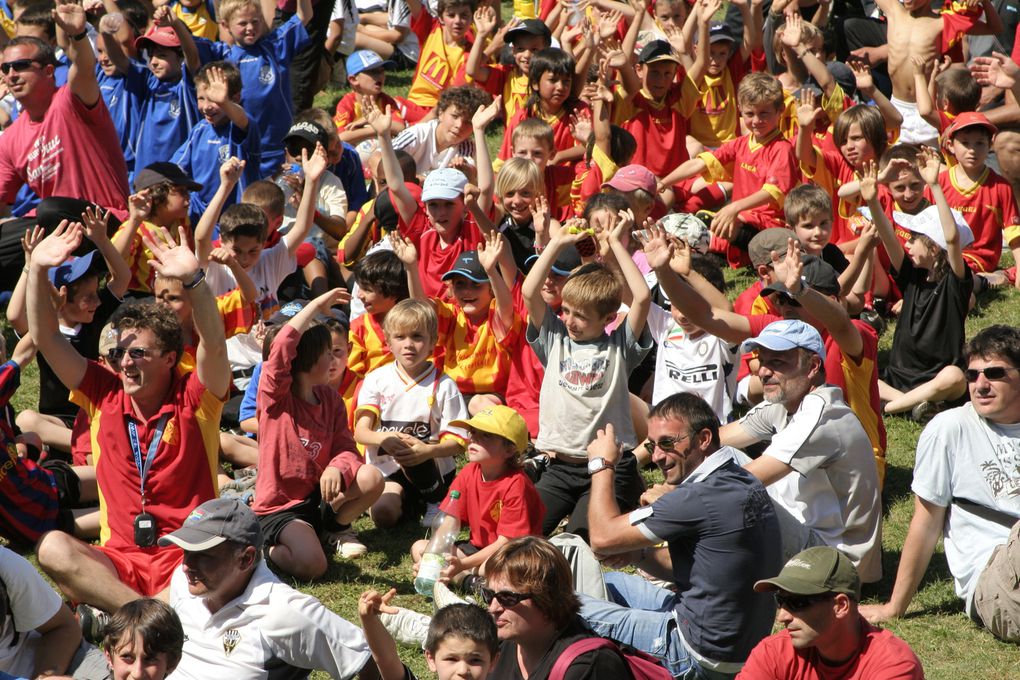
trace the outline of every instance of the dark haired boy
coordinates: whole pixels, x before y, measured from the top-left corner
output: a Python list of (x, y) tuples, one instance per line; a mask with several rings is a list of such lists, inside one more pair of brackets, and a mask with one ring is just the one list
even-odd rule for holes
[(347, 383), (359, 382), (369, 372), (393, 360), (385, 336), (382, 325), (387, 313), (395, 304), (409, 297), (407, 280), (403, 264), (394, 252), (388, 249), (380, 249), (366, 255), (355, 265), (354, 274), (357, 285), (357, 297), (366, 312), (352, 320), (350, 330), (351, 347), (348, 360)]
[(254, 121), (241, 106), (241, 78), (239, 69), (232, 62), (221, 61), (205, 64), (194, 77), (197, 97), (198, 110), (203, 118), (192, 129), (187, 139), (175, 152), (171, 160), (193, 177), (202, 186), (191, 194), (190, 216), (194, 222), (203, 214), (220, 185), (220, 165), (229, 158), (235, 158), (244, 163), (244, 167), (233, 192), (228, 196), (225, 208), (237, 203), (246, 187), (260, 178), (261, 150), (260, 134)]
[(450, 166), (453, 160), (459, 156), (465, 159), (474, 158), (475, 146), (471, 138), (473, 130), (471, 120), (478, 107), (488, 105), (492, 100), (485, 92), (473, 86), (465, 85), (444, 90), (439, 96), (435, 109), (435, 118), (409, 127), (391, 140), (394, 151), (405, 151), (414, 158), (418, 175), (425, 175), (436, 169)]
[(486, 46), (487, 39), (496, 31), (497, 16), (491, 7), (480, 7), (475, 14), (476, 38), (467, 61), (466, 72), (475, 84), (494, 96), (502, 95), (503, 99), (505, 120), (509, 121), (526, 103), (530, 94), (528, 86), (530, 63), (532, 55), (551, 46), (551, 32), (545, 22), (538, 19), (525, 19), (506, 32), (502, 40), (509, 44), (513, 60), (513, 64), (485, 64), (486, 52), (492, 53), (493, 45)]
[[(442, 92), (453, 86), (465, 84), (467, 57), (474, 39), (471, 30), (472, 20), (475, 4), (472, 0), (439, 0), (435, 18), (424, 8), (420, 0), (407, 0), (412, 19), (411, 29), (417, 36), (421, 46), (420, 57), (407, 97), (413, 103), (427, 109), (436, 106)], [(473, 109), (466, 113), (470, 118)]]

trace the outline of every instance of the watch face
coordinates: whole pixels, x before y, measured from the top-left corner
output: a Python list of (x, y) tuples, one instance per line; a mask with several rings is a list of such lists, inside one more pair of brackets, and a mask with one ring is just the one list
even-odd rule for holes
[(593, 473), (598, 471), (606, 467), (605, 460), (604, 458), (596, 458), (588, 461), (588, 469), (589, 473)]

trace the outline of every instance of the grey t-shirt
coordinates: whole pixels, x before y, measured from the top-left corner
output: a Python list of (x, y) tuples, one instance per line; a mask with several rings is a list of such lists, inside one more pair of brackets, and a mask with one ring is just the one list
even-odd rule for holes
[(843, 400), (842, 392), (838, 387), (822, 386), (805, 396), (796, 412), (789, 415), (784, 405), (764, 402), (753, 408), (740, 422), (742, 429), (759, 441), (772, 440), (764, 453), (791, 466), (794, 471), (768, 487), (773, 499), (814, 532), (825, 544), (843, 551), (853, 559), (863, 583), (870, 583), (881, 579), (881, 501), (874, 453), (868, 436), (856, 415)]
[(539, 432), (535, 446), (538, 450), (555, 452), (558, 458), (580, 462), (586, 460), (586, 449), (599, 429), (612, 422), (618, 439), (625, 450), (638, 444), (631, 418), (628, 387), (628, 377), (650, 350), (653, 342), (646, 327), (639, 338), (634, 337), (627, 322), (623, 322), (610, 334), (591, 341), (577, 342), (570, 339), (563, 323), (554, 313), (546, 312), (541, 329), (529, 324), (527, 331), (527, 340), (546, 369), (540, 393)]

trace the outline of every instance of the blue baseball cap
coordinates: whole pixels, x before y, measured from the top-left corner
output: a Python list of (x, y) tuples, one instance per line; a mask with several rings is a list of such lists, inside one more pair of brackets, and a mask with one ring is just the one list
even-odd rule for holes
[(49, 279), (57, 289), (72, 284), (89, 273), (101, 274), (107, 271), (105, 260), (101, 257), (96, 257), (98, 251), (93, 250), (85, 255), (71, 259), (56, 267), (51, 268), (48, 273)]
[(453, 268), (442, 275), (441, 280), (445, 281), (458, 276), (466, 278), (477, 283), (484, 283), (489, 281), (489, 277), (479, 260), (477, 250), (471, 250), (462, 252), (455, 263)]
[(807, 323), (797, 320), (785, 319), (770, 323), (762, 330), (758, 336), (744, 341), (741, 346), (741, 352), (746, 353), (762, 348), (774, 351), (786, 351), (801, 348), (816, 354), (824, 361), (826, 356), (823, 341), (818, 331)]
[(390, 60), (385, 60), (378, 54), (370, 50), (359, 50), (352, 53), (346, 60), (346, 70), (349, 77), (355, 76), (361, 72), (381, 66), (384, 68), (396, 68), (396, 63)]

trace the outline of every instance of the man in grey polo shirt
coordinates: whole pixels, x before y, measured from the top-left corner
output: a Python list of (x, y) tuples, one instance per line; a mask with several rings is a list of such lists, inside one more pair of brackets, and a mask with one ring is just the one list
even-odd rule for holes
[[(633, 564), (659, 578), (668, 579), (677, 585), (676, 593), (653, 585), (638, 575), (612, 571), (604, 575), (611, 602), (581, 595), (581, 614), (596, 633), (654, 655), (677, 678), (731, 677), (738, 672), (754, 645), (770, 632), (775, 611), (771, 598), (753, 592), (753, 582), (775, 572), (781, 563), (779, 524), (764, 486), (735, 459), (743, 454), (719, 445), (719, 424), (713, 409), (699, 396), (681, 392), (665, 399), (650, 410), (647, 448), (672, 489), (649, 505), (629, 513), (621, 513), (614, 494), (614, 469), (621, 455), (611, 425), (605, 428), (588, 448), (591, 495), (588, 511), (591, 546), (606, 564), (616, 565)], [(665, 540), (669, 548), (654, 548)]]
[[(763, 454), (745, 467), (767, 486), (773, 499), (806, 529), (797, 537), (795, 551), (821, 543), (841, 550), (852, 558), (863, 582), (873, 582), (881, 579), (881, 507), (879, 485), (872, 446), (861, 422), (845, 402), (840, 388), (825, 385), (825, 346), (817, 330), (803, 321), (781, 320), (767, 325), (757, 337), (743, 342), (742, 352), (758, 351), (759, 372), (765, 399), (742, 418), (721, 428), (722, 444), (742, 448), (764, 441), (770, 442)], [(784, 550), (791, 550), (791, 531), (797, 525), (784, 523)]]

